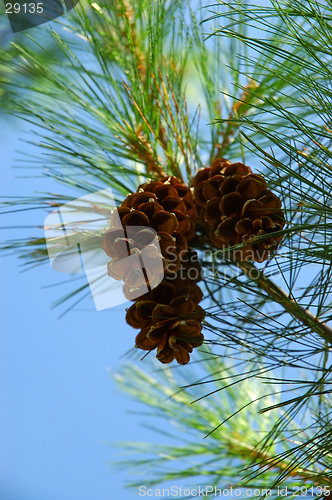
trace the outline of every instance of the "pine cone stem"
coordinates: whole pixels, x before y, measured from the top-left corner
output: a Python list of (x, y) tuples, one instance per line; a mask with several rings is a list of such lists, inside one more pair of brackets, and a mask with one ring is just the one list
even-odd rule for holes
[(332, 345), (332, 328), (325, 323), (320, 322), (319, 318), (315, 317), (309, 310), (304, 308), (295, 300), (287, 294), (284, 290), (279, 287), (271, 280), (265, 277), (254, 264), (241, 262), (237, 265), (242, 269), (245, 274), (249, 274), (254, 268), (257, 273), (258, 277), (255, 281), (261, 289), (265, 291), (270, 296), (272, 300), (278, 303), (292, 316), (296, 318), (304, 325), (309, 328), (312, 332), (316, 333), (326, 341)]

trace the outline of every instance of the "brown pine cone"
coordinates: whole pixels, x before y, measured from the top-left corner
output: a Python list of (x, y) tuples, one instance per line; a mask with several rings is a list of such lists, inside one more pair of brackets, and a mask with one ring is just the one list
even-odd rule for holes
[[(147, 282), (150, 287), (160, 281), (160, 258), (163, 263), (163, 272), (170, 273), (178, 269), (181, 259), (181, 252), (187, 251), (187, 241), (192, 238), (195, 232), (195, 221), (197, 214), (190, 188), (181, 183), (176, 177), (170, 177), (166, 176), (159, 181), (148, 181), (139, 187), (136, 193), (127, 196), (123, 203), (112, 215), (109, 229), (104, 233), (102, 246), (107, 255), (112, 259), (108, 266), (108, 274), (116, 280), (123, 280), (126, 285), (137, 288)], [(144, 262), (149, 280), (141, 271), (141, 257), (144, 257)], [(155, 243), (156, 234), (160, 248), (160, 254)], [(135, 255), (137, 259), (127, 259), (125, 257)]]
[[(276, 249), (283, 236), (272, 234), (283, 229), (285, 222), (280, 199), (268, 189), (263, 176), (253, 173), (249, 167), (241, 163), (232, 163), (224, 159), (216, 159), (210, 167), (199, 170), (193, 181), (194, 191), (194, 200), (199, 210), (199, 220), (210, 229), (209, 235), (212, 243), (218, 248), (226, 248), (237, 244), (244, 243), (244, 247), (234, 251), (234, 258), (239, 261), (254, 260), (261, 263), (267, 259), (271, 251)], [(255, 242), (256, 236), (272, 235), (271, 237)]]
[[(180, 182), (180, 180), (173, 176), (166, 176), (158, 181), (154, 181), (148, 180), (143, 184), (138, 187), (137, 193), (128, 196), (124, 201), (122, 205), (137, 210), (141, 210), (146, 213), (147, 207), (138, 206), (142, 198), (137, 198), (137, 194), (141, 194), (146, 201), (151, 201), (151, 193), (163, 210), (171, 214), (175, 215), (178, 222), (178, 225), (175, 231), (182, 234), (188, 241), (194, 236), (195, 230), (195, 222), (197, 214), (190, 188)], [(166, 216), (160, 217), (160, 220), (155, 221), (151, 226), (157, 230), (165, 230), (159, 228), (158, 224), (162, 223)]]
[(202, 275), (196, 252), (188, 249), (188, 242), (195, 234), (197, 214), (191, 190), (175, 177), (164, 177), (159, 181), (148, 181), (139, 187), (136, 193), (129, 195), (111, 217), (110, 226), (103, 235), (102, 247), (111, 260), (108, 265), (108, 274), (115, 279), (124, 281), (123, 291), (126, 298), (135, 302), (127, 311), (126, 320), (130, 326), (141, 329), (136, 338), (136, 347), (148, 351), (157, 349), (157, 359), (164, 363), (171, 363), (175, 358), (179, 364), (189, 363), (189, 353), (203, 342), (202, 324), (205, 314), (199, 303), (202, 299), (202, 292), (196, 283), (201, 279)]
[[(132, 327), (141, 329), (136, 338), (136, 347), (148, 351), (157, 349), (157, 359), (163, 363), (170, 363), (175, 359), (180, 364), (187, 364), (190, 359), (189, 353), (196, 347), (200, 346), (204, 340), (201, 323), (205, 316), (204, 310), (198, 305), (202, 298), (202, 293), (196, 282), (201, 279), (200, 266), (194, 261), (194, 267), (191, 267), (190, 257), (194, 256), (194, 251), (187, 255), (186, 263), (181, 265), (177, 273), (167, 277), (155, 288), (135, 302), (127, 311), (126, 320)], [(191, 273), (191, 269), (198, 269), (198, 273)], [(190, 274), (194, 276), (190, 279)]]

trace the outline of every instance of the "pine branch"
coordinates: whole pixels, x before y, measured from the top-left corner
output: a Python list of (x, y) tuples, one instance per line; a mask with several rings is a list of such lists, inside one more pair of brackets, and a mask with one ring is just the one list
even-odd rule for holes
[[(292, 467), (288, 446), (290, 442), (299, 438), (298, 430), (294, 426), (292, 430), (293, 436), (284, 439), (280, 435), (278, 446), (284, 448), (285, 458), (282, 453), (275, 457), (275, 446), (262, 450), (258, 445), (277, 416), (263, 414), (267, 421), (257, 420), (255, 413), (261, 397), (268, 398), (268, 393), (274, 393), (273, 387), (269, 385), (259, 386), (258, 380), (247, 379), (235, 392), (233, 385), (224, 386), (223, 382), (238, 376), (232, 367), (222, 358), (211, 356), (211, 352), (207, 349), (202, 358), (203, 364), (198, 364), (196, 375), (192, 364), (190, 373), (172, 369), (154, 370), (154, 374), (148, 375), (134, 365), (126, 365), (114, 376), (122, 389), (129, 393), (132, 397), (148, 406), (153, 412), (149, 414), (144, 413), (145, 421), (148, 416), (155, 419), (159, 417), (173, 424), (178, 432), (169, 429), (163, 424), (152, 429), (176, 440), (176, 445), (158, 445), (123, 443), (119, 445), (127, 449), (131, 456), (138, 454), (140, 458), (117, 461), (117, 466), (138, 472), (142, 466), (145, 476), (145, 484), (152, 486), (167, 481), (179, 479), (190, 479), (191, 483), (195, 477), (204, 477), (205, 482), (209, 477), (219, 488), (226, 487), (231, 481), (232, 487), (250, 486), (276, 488), (279, 483), (271, 481), (272, 473), (283, 476), (282, 486), (292, 487), (302, 481), (309, 486), (314, 485), (319, 475), (319, 484), (330, 486), (332, 482), (329, 474), (320, 473), (313, 467)], [(256, 397), (240, 411), (235, 411), (232, 420), (228, 416), (236, 407), (235, 394), (237, 399), (241, 400), (242, 391), (250, 390)], [(203, 441), (206, 422), (213, 426), (216, 421), (216, 417), (225, 418), (224, 424)], [(222, 392), (217, 390), (207, 399), (198, 397), (204, 394), (204, 382), (211, 382), (215, 387), (222, 386)], [(182, 380), (193, 380), (198, 376), (198, 383), (178, 389)], [(147, 479), (147, 466), (152, 465), (154, 476)], [(136, 487), (142, 481), (130, 481), (129, 486)], [(250, 473), (258, 467), (259, 475)], [(238, 459), (242, 459), (242, 467), (238, 464)], [(188, 404), (194, 400), (198, 401), (191, 406)], [(215, 379), (216, 373), (222, 377)]]
[[(331, 313), (331, 236), (332, 95), (330, 90), (332, 53), (331, 4), (310, 0), (303, 5), (291, 0), (260, 8), (241, 1), (222, 1), (202, 12), (210, 18), (201, 26), (200, 10), (184, 2), (157, 0), (83, 2), (66, 18), (53, 24), (54, 30), (40, 30), (20, 38), (0, 60), (0, 70), (7, 63), (8, 71), (1, 72), (1, 91), (6, 94), (5, 110), (39, 128), (31, 140), (46, 156), (30, 159), (34, 167), (72, 190), (72, 198), (44, 192), (36, 197), (11, 198), (3, 203), (3, 212), (56, 207), (74, 198), (112, 186), (118, 204), (148, 176), (157, 178), (164, 173), (176, 175), (189, 185), (197, 170), (223, 155), (233, 162), (241, 160), (266, 177), (269, 188), (282, 199), (288, 226), (279, 233), (284, 237), (280, 252), (260, 267), (241, 262), (242, 276), (232, 274), (234, 262), (220, 261), (201, 230), (190, 245), (200, 251), (212, 250), (203, 265), (209, 272), (203, 283), (212, 303), (207, 303), (205, 328), (207, 357), (203, 358), (201, 377), (182, 371), (187, 389), (175, 395), (181, 382), (163, 371), (161, 384), (137, 370), (126, 372), (125, 380), (131, 391), (163, 417), (170, 417), (182, 425), (184, 437), (189, 427), (198, 440), (211, 431), (204, 444), (190, 443), (183, 447), (157, 448), (178, 458), (207, 457), (206, 461), (166, 475), (151, 471), (151, 480), (210, 475), (240, 483), (239, 463), (234, 460), (228, 468), (221, 459), (242, 458), (248, 478), (263, 484), (293, 483), (297, 477), (331, 485), (331, 397), (332, 367), (327, 344), (332, 344)], [(17, 252), (33, 266), (48, 261), (43, 237), (10, 241), (3, 248)], [(272, 279), (278, 272), (288, 287), (285, 293)], [(81, 286), (57, 302), (75, 298), (86, 286)], [(224, 276), (213, 276), (214, 266), (223, 269)], [(236, 367), (222, 364), (225, 357)], [(261, 400), (266, 403), (265, 409), (256, 406)], [(255, 27), (259, 32), (248, 33), (247, 28)], [(212, 35), (204, 39), (204, 28)], [(165, 404), (163, 397), (175, 396)]]
[(286, 311), (292, 316), (296, 318), (307, 327), (308, 327), (314, 332), (321, 336), (327, 342), (332, 345), (332, 328), (325, 323), (323, 323), (308, 310), (301, 306), (291, 295), (287, 295), (287, 293), (278, 286), (274, 284), (272, 280), (266, 278), (253, 264), (247, 263), (242, 263), (238, 265), (246, 274), (250, 273), (254, 268), (257, 273), (257, 283), (259, 287), (265, 291), (274, 302), (281, 304)]

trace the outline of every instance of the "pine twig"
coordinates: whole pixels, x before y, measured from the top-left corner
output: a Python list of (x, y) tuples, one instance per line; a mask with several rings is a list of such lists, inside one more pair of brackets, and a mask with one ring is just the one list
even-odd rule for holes
[(259, 274), (256, 281), (259, 287), (265, 291), (270, 296), (272, 300), (282, 305), (283, 308), (291, 315), (297, 319), (314, 332), (321, 336), (327, 342), (332, 345), (332, 328), (325, 323), (320, 322), (318, 318), (313, 315), (309, 310), (303, 307), (293, 298), (288, 295), (284, 290), (279, 287), (271, 280), (265, 277), (253, 264), (245, 263), (238, 264), (245, 274), (247, 274), (254, 268)]

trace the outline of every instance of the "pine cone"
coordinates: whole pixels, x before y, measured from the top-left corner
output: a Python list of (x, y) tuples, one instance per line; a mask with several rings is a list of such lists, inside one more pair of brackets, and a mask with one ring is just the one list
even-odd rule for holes
[[(136, 338), (136, 347), (149, 351), (157, 348), (157, 359), (164, 363), (171, 363), (175, 358), (179, 364), (189, 363), (189, 353), (203, 342), (202, 328), (201, 324), (205, 316), (204, 311), (198, 304), (202, 298), (202, 293), (196, 282), (201, 279), (201, 269), (199, 265), (196, 252), (188, 249), (188, 242), (195, 234), (197, 214), (191, 190), (175, 177), (165, 177), (158, 181), (148, 181), (139, 187), (136, 193), (129, 195), (122, 204), (112, 215), (109, 228), (103, 235), (102, 247), (111, 260), (108, 265), (108, 274), (115, 279), (124, 281), (123, 292), (127, 299), (135, 302), (127, 311), (126, 320), (132, 327), (141, 329)], [(156, 246), (156, 236), (160, 244)], [(161, 273), (164, 277), (160, 284)], [(164, 264), (160, 270), (160, 261)]]
[[(280, 199), (268, 189), (263, 176), (253, 173), (249, 167), (241, 163), (232, 163), (224, 159), (216, 159), (210, 167), (199, 170), (193, 181), (194, 191), (194, 200), (199, 210), (199, 220), (210, 229), (209, 235), (212, 243), (218, 248), (225, 248), (242, 243), (246, 246), (233, 252), (235, 259), (240, 261), (253, 260), (261, 263), (267, 259), (271, 251), (276, 249), (283, 236), (279, 235), (274, 236), (274, 233), (283, 229), (285, 222)], [(261, 241), (255, 242), (256, 236), (270, 235), (270, 238), (265, 238)]]
[[(201, 323), (205, 316), (204, 310), (198, 305), (202, 298), (202, 293), (196, 282), (201, 279), (201, 271), (200, 267), (193, 258), (197, 254), (189, 251), (186, 255), (186, 263), (182, 263), (178, 271), (171, 276), (167, 276), (159, 285), (134, 303), (127, 311), (126, 320), (132, 327), (141, 329), (136, 338), (136, 347), (148, 351), (157, 349), (157, 359), (163, 363), (170, 363), (175, 359), (180, 364), (189, 363), (191, 351), (202, 344), (204, 338), (201, 332), (202, 328)], [(191, 273), (194, 268), (197, 272)]]
[[(180, 264), (181, 258), (181, 252), (187, 251), (187, 241), (191, 239), (195, 233), (195, 221), (197, 214), (190, 188), (181, 183), (176, 177), (170, 177), (166, 176), (159, 181), (148, 181), (139, 187), (137, 192), (128, 196), (117, 210), (113, 213), (110, 223), (110, 228), (104, 233), (102, 246), (107, 255), (112, 259), (108, 266), (108, 274), (117, 280), (122, 280), (130, 287), (138, 287), (146, 283), (146, 276), (140, 272), (140, 258), (143, 252), (149, 278), (148, 285), (152, 286), (160, 280), (159, 263), (161, 257), (163, 262), (163, 272), (168, 273), (176, 271)], [(130, 265), (133, 260), (124, 258), (132, 254), (137, 254), (137, 261)], [(158, 252), (154, 242), (156, 234), (158, 239), (161, 253)]]

